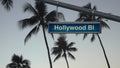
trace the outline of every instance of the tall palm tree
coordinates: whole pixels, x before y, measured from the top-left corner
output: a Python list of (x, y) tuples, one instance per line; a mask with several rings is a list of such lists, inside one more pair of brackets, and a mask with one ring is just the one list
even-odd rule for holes
[(1, 4), (3, 5), (5, 9), (10, 10), (13, 6), (13, 0), (0, 0)]
[(26, 59), (22, 59), (24, 58), (21, 56), (19, 56), (15, 54), (12, 56), (11, 62), (12, 61), (11, 63), (7, 64), (6, 68), (30, 68), (30, 61)]
[[(75, 21), (92, 21), (99, 22), (101, 25), (101, 29), (106, 28), (110, 29), (110, 28), (106, 22), (101, 19), (103, 18), (95, 16), (92, 14), (87, 14), (83, 12), (80, 12), (80, 17)], [(106, 52), (101, 39), (98, 33), (93, 33), (91, 39), (91, 41), (92, 43), (95, 39), (95, 34), (98, 38), (103, 51), (105, 59), (106, 59), (106, 61), (108, 68), (111, 68), (107, 57)], [(91, 3), (86, 4), (88, 5), (83, 6), (84, 8), (91, 9), (94, 11), (98, 10), (97, 9), (95, 5), (92, 9), (91, 4)], [(83, 41), (87, 36), (88, 34), (86, 32), (83, 37)]]
[[(47, 40), (46, 35), (45, 29), (49, 28), (48, 27), (48, 22), (52, 21), (51, 22), (58, 20), (56, 18), (56, 14), (55, 16), (56, 12), (57, 11), (52, 11), (48, 14), (47, 15), (46, 7), (45, 3), (41, 0), (35, 0), (35, 6), (34, 8), (31, 4), (27, 3), (24, 8), (25, 13), (27, 11), (28, 11), (34, 14), (33, 15), (33, 16), (29, 18), (25, 19), (19, 21), (19, 26), (23, 29), (26, 27), (30, 26), (34, 26), (32, 30), (29, 32), (24, 41), (26, 43), (30, 37), (34, 34), (37, 34), (41, 26), (42, 28), (43, 33), (46, 46), (49, 60), (50, 66), (50, 68), (52, 68), (52, 63), (51, 59), (50, 52)], [(64, 15), (63, 14), (59, 12), (60, 15)], [(54, 38), (53, 34), (51, 34), (52, 36), (52, 38)]]
[(66, 40), (66, 37), (65, 36), (61, 36), (59, 37), (57, 42), (55, 42), (55, 47), (52, 48), (52, 54), (56, 56), (56, 59), (55, 57), (54, 62), (61, 57), (64, 57), (66, 61), (67, 67), (68, 68), (69, 68), (68, 60), (67, 57), (69, 57), (75, 60), (75, 57), (70, 53), (73, 52), (77, 51), (77, 48), (76, 48), (72, 46), (76, 43), (72, 42), (68, 44)]

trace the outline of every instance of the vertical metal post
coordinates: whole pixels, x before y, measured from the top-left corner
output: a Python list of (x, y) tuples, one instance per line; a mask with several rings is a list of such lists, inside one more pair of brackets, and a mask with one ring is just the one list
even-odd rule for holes
[(57, 22), (59, 22), (59, 18), (58, 11), (58, 7), (59, 1), (57, 0), (57, 4), (56, 9), (57, 13), (56, 14)]

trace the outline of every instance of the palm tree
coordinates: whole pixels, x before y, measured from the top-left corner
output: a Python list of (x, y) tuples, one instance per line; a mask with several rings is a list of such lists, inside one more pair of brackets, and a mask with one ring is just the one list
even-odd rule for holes
[[(91, 21), (100, 22), (102, 28), (100, 29), (106, 28), (110, 29), (110, 28), (107, 23), (103, 21), (101, 17), (94, 16), (93, 14), (87, 14), (83, 12), (80, 12), (80, 17), (75, 21)], [(93, 42), (95, 39), (95, 34), (98, 38), (103, 51), (105, 59), (106, 59), (106, 61), (108, 68), (111, 68), (107, 57), (106, 52), (102, 43), (102, 41), (98, 33), (93, 33), (91, 38), (91, 42)], [(91, 4), (92, 3), (88, 3), (88, 4), (82, 7), (86, 8), (91, 9), (94, 11), (98, 10), (97, 9), (95, 5), (92, 9)], [(86, 32), (83, 37), (83, 41), (87, 36), (88, 34)]]
[[(66, 40), (65, 41), (66, 37), (65, 36), (61, 36), (59, 37), (57, 42), (55, 42), (55, 47), (52, 48), (52, 54), (56, 56), (56, 59), (55, 57), (54, 62), (61, 57), (64, 57), (66, 61), (67, 67), (68, 68), (69, 68), (68, 59), (66, 58), (69, 57), (75, 60), (75, 57), (70, 53), (73, 52), (77, 51), (77, 48), (76, 48), (72, 46), (76, 43), (72, 42), (68, 44)], [(69, 56), (67, 56), (67, 55), (68, 55)]]
[[(19, 24), (20, 28), (24, 29), (26, 27), (30, 26), (34, 26), (32, 30), (29, 32), (24, 41), (26, 43), (30, 37), (34, 34), (37, 34), (41, 26), (42, 28), (43, 33), (46, 46), (49, 60), (50, 66), (50, 68), (52, 68), (52, 64), (51, 59), (50, 52), (47, 40), (46, 35), (45, 29), (49, 28), (48, 27), (48, 22), (52, 21), (51, 22), (58, 20), (56, 18), (56, 14), (55, 16), (56, 12), (57, 11), (52, 11), (48, 14), (47, 15), (46, 7), (45, 3), (41, 0), (35, 0), (35, 7), (34, 7), (30, 4), (28, 3), (25, 5), (24, 10), (25, 12), (28, 11), (34, 14), (33, 15), (33, 16), (29, 18), (25, 19), (19, 21)], [(54, 39), (54, 38), (53, 34), (51, 34), (53, 39)], [(64, 15), (63, 14), (59, 12), (60, 15)]]
[(3, 5), (5, 9), (10, 10), (13, 6), (13, 0), (0, 0), (2, 5)]
[(12, 62), (8, 64), (7, 64), (6, 68), (30, 68), (30, 61), (26, 59), (25, 58), (24, 60), (22, 56), (19, 56), (15, 54), (12, 56), (12, 61), (11, 59)]

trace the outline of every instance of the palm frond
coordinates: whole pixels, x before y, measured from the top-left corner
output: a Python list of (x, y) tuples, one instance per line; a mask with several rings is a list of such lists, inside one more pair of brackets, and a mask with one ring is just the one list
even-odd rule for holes
[(51, 11), (50, 13), (48, 13), (46, 17), (45, 17), (47, 22), (53, 22), (57, 21), (56, 15), (56, 11), (55, 10)]
[(37, 24), (28, 34), (25, 39), (24, 42), (25, 43), (28, 41), (33, 34), (37, 34), (39, 30), (39, 28), (40, 28)]
[(23, 68), (32, 68), (30, 66), (24, 65), (23, 64)]
[(68, 48), (71, 47), (76, 43), (74, 42), (72, 42), (68, 44)]
[(10, 10), (13, 6), (13, 0), (1, 0), (1, 4), (8, 10)]
[(28, 66), (30, 65), (30, 61), (26, 59), (22, 61), (22, 63)]
[(92, 34), (91, 41), (92, 43), (95, 39), (95, 34)]
[(109, 25), (105, 22), (104, 21), (100, 21), (101, 27), (110, 29)]
[(37, 11), (39, 16), (42, 17), (44, 17), (46, 15), (47, 11), (46, 10), (46, 6), (43, 0), (35, 0), (35, 7)]
[(65, 39), (67, 38), (63, 35), (62, 35), (57, 39), (58, 41), (59, 42), (55, 42), (55, 45), (59, 47), (60, 46), (64, 46), (65, 45), (66, 46), (67, 45), (67, 41)]
[(68, 51), (68, 55), (70, 58), (75, 60), (75, 57), (69, 52)]
[(83, 6), (84, 8), (91, 9), (91, 3), (86, 4), (88, 5)]
[(83, 37), (83, 41), (88, 35), (86, 32)]
[(22, 54), (20, 57), (19, 55), (19, 62), (22, 63), (23, 59), (23, 58)]
[(15, 54), (13, 55), (11, 61), (12, 59), (12, 63), (7, 64), (6, 68), (30, 68), (30, 64), (29, 60), (25, 59), (24, 60), (22, 56), (23, 55), (19, 56)]
[(17, 64), (15, 63), (11, 63), (7, 64), (6, 68), (17, 68)]
[(61, 54), (62, 52), (62, 50), (58, 47), (53, 47), (52, 50), (52, 54), (57, 55), (57, 54)]
[(56, 40), (61, 41), (65, 41), (66, 37), (67, 36), (62, 35)]
[(58, 21), (60, 22), (64, 21), (63, 22), (65, 21), (65, 17), (63, 13), (59, 12), (58, 13)]
[(67, 57), (66, 52), (64, 52), (62, 56), (63, 57)]
[(79, 18), (74, 21), (79, 22), (80, 22), (84, 19), (81, 18)]
[(12, 57), (11, 61), (17, 63), (19, 62), (19, 56), (15, 54), (12, 56)]
[(24, 12), (28, 11), (34, 14), (34, 15), (38, 15), (37, 11), (33, 8), (35, 7), (32, 7), (32, 5), (28, 3), (26, 3), (24, 7)]
[(77, 36), (81, 33), (76, 33), (76, 37)]
[(43, 25), (46, 30), (48, 29), (48, 23), (47, 22), (44, 22), (40, 24)]
[(19, 26), (20, 28), (24, 28), (28, 26), (32, 26), (38, 23), (39, 20), (37, 16), (33, 16), (30, 18), (24, 19), (19, 21)]
[(97, 9), (96, 5), (95, 7), (94, 5), (93, 10), (95, 10), (96, 12)]
[(60, 45), (59, 42), (55, 42), (55, 46), (59, 46)]
[[(55, 21), (59, 21), (62, 22), (62, 21), (65, 21), (65, 17), (64, 17), (64, 14), (60, 12), (57, 12), (56, 10), (51, 11), (50, 13), (47, 14), (46, 19), (47, 22), (55, 22)], [(58, 17), (57, 17), (57, 13), (58, 13)], [(57, 19), (57, 18), (59, 18)]]
[[(92, 21), (96, 21), (96, 16), (95, 15), (91, 15), (92, 19)], [(97, 7), (95, 5), (92, 10), (96, 11), (97, 9)]]
[(85, 20), (86, 19), (88, 14), (87, 14), (83, 12), (79, 12), (79, 18), (75, 20), (77, 21), (81, 21), (80, 22)]
[(53, 41), (54, 39), (54, 34), (52, 33), (50, 33), (52, 37)]
[(76, 47), (75, 47), (68, 48), (68, 51), (77, 51), (77, 48)]
[(61, 57), (61, 54), (58, 54), (54, 60), (54, 62)]

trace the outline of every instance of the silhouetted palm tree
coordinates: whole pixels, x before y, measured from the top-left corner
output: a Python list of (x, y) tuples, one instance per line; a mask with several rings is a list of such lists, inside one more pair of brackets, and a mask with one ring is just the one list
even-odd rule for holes
[(13, 61), (7, 65), (6, 68), (30, 68), (30, 61), (26, 59), (25, 58), (24, 60), (22, 56), (17, 56), (19, 55), (14, 54), (12, 57), (11, 61)]
[[(48, 43), (47, 41), (45, 29), (49, 28), (48, 27), (48, 22), (52, 21), (51, 22), (58, 20), (56, 18), (56, 14), (55, 16), (56, 12), (57, 11), (53, 11), (48, 14), (47, 15), (46, 7), (45, 3), (41, 0), (35, 0), (35, 6), (34, 8), (31, 4), (27, 3), (24, 8), (25, 13), (27, 11), (28, 11), (34, 14), (32, 17), (25, 19), (24, 19), (20, 21), (19, 22), (19, 26), (24, 29), (26, 27), (30, 26), (34, 26), (34, 28), (29, 32), (24, 41), (26, 43), (29, 38), (34, 34), (37, 34), (41, 26), (42, 28), (42, 29), (44, 37), (47, 50), (49, 60), (50, 66), (50, 68), (52, 68), (52, 64), (50, 54)], [(60, 15), (64, 15), (63, 14), (59, 12)], [(54, 38), (53, 34), (51, 34), (53, 38)]]
[[(94, 16), (93, 14), (87, 14), (83, 12), (80, 12), (80, 17), (75, 21), (88, 21), (86, 22), (90, 21), (95, 22), (100, 22), (102, 28), (101, 29), (105, 28), (104, 27), (109, 29), (111, 28), (107, 25), (109, 24), (105, 24), (107, 23), (103, 21), (101, 17)], [(110, 65), (105, 51), (104, 47), (102, 43), (102, 41), (98, 33), (93, 33), (91, 38), (91, 42), (93, 42), (95, 39), (95, 34), (98, 38), (100, 43), (105, 57), (107, 64), (108, 68), (110, 68)], [(91, 7), (91, 3), (88, 3), (88, 4), (83, 7), (85, 8), (92, 9), (94, 11), (98, 10), (97, 9), (95, 5), (93, 8)], [(87, 36), (88, 34), (86, 32), (83, 37), (83, 41)]]
[[(61, 36), (59, 37), (57, 42), (55, 42), (55, 47), (52, 48), (52, 54), (56, 56), (56, 59), (55, 57), (54, 62), (61, 57), (64, 57), (66, 61), (67, 65), (67, 68), (69, 68), (68, 60), (67, 57), (71, 57), (69, 58), (75, 59), (75, 57), (70, 53), (73, 52), (77, 51), (77, 48), (76, 48), (72, 46), (76, 43), (72, 42), (68, 44), (66, 40), (66, 37), (65, 36)], [(67, 56), (67, 55), (68, 55), (69, 56)]]
[(13, 0), (0, 0), (2, 5), (3, 5), (5, 9), (10, 10), (12, 8), (13, 4)]

